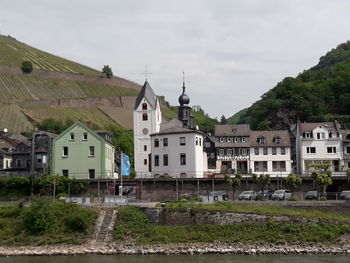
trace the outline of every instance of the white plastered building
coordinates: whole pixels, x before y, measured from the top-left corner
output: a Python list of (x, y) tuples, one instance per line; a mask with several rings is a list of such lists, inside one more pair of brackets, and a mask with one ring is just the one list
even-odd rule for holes
[(159, 100), (152, 89), (147, 80), (146, 80), (136, 100), (133, 115), (134, 141), (134, 164), (136, 175), (136, 177), (140, 178), (147, 177), (151, 177), (150, 166), (151, 143), (151, 139), (150, 134), (157, 133), (160, 129), (160, 125), (162, 121), (162, 117)]

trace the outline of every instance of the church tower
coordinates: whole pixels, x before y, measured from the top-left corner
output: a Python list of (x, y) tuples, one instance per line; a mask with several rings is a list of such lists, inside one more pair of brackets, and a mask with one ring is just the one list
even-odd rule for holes
[(185, 82), (183, 82), (183, 88), (182, 86), (183, 91), (178, 100), (180, 104), (179, 108), (178, 109), (178, 119), (182, 122), (184, 127), (190, 128), (194, 128), (192, 126), (193, 123), (191, 115), (191, 107), (189, 106), (190, 100), (190, 99), (186, 93), (185, 92), (186, 87), (185, 86)]
[(150, 161), (149, 157), (151, 152), (151, 141), (150, 134), (159, 132), (162, 118), (159, 101), (157, 97), (146, 79), (146, 80), (136, 100), (133, 115), (134, 141), (134, 165), (137, 178), (144, 177), (151, 177), (151, 172), (149, 171)]

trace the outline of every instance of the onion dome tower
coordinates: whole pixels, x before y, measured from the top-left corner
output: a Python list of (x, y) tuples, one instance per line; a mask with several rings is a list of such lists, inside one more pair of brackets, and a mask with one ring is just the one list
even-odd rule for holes
[(183, 80), (183, 88), (182, 86), (183, 91), (178, 100), (180, 104), (179, 108), (178, 109), (178, 119), (183, 123), (184, 127), (186, 127), (190, 128), (191, 118), (191, 107), (189, 106), (190, 100), (189, 96), (185, 93), (185, 88), (186, 90), (185, 83)]

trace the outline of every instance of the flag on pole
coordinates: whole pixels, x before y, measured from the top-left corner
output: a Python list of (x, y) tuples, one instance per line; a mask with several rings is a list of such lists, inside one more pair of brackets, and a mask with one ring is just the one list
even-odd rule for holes
[(121, 153), (121, 175), (124, 176), (129, 176), (130, 174), (130, 163), (129, 156), (123, 153)]

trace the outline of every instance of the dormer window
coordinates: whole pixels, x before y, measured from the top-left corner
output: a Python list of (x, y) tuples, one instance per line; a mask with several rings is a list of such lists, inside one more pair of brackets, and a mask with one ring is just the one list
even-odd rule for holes
[(278, 135), (277, 137), (274, 137), (272, 141), (274, 142), (272, 143), (280, 144), (282, 140), (281, 139)]
[(257, 139), (257, 143), (264, 144), (265, 144), (265, 137), (261, 136), (263, 137), (258, 137)]
[(72, 142), (75, 138), (75, 134), (74, 133), (70, 133), (70, 139)]
[(232, 140), (232, 138), (231, 137), (227, 137), (227, 142), (231, 142)]
[(221, 141), (219, 142), (224, 142), (224, 138), (222, 137), (221, 136), (219, 140)]
[(147, 110), (147, 103), (143, 103), (142, 106), (142, 110)]

